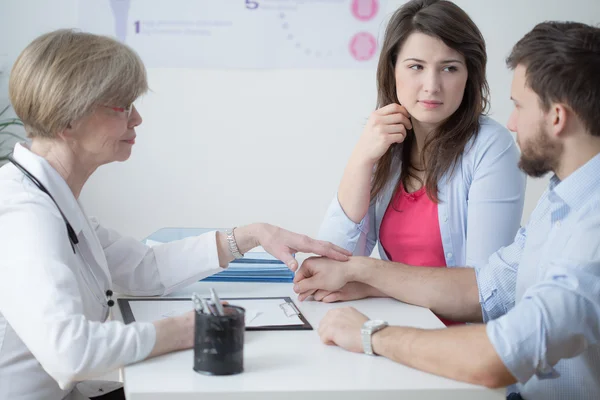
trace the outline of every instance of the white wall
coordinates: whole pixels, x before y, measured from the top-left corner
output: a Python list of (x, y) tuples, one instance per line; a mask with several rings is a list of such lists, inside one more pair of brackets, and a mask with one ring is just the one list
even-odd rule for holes
[[(126, 163), (109, 165), (98, 170), (84, 190), (82, 198), (89, 214), (98, 216), (104, 224), (139, 238), (165, 226), (226, 227), (257, 221), (267, 221), (301, 232), (314, 235), (327, 206), (335, 192), (347, 158), (375, 104), (375, 71), (331, 70), (233, 70), (149, 69), (149, 81), (153, 92), (142, 99), (138, 108), (144, 118), (131, 159)], [(504, 60), (514, 43), (538, 22), (554, 19), (598, 23), (600, 19), (600, 0), (505, 0), (501, 1), (457, 0), (457, 4), (468, 12), (481, 29), (487, 41), (489, 58), (488, 77), (492, 92), (492, 117), (505, 124), (511, 111), (509, 93), (511, 74), (504, 66)], [(36, 36), (49, 30), (77, 26), (77, 0), (0, 0), (0, 64), (12, 65), (19, 52)], [(545, 180), (529, 180), (524, 219), (528, 216), (546, 185)], [(0, 75), (0, 100), (6, 97), (6, 79)], [(404, 1), (391, 1), (387, 11), (391, 12)]]

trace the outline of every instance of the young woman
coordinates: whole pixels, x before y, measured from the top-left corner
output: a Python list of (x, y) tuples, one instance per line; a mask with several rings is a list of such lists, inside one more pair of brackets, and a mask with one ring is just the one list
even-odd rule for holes
[[(368, 256), (378, 242), (381, 259), (417, 266), (438, 267), (473, 266), (485, 263), (490, 255), (501, 247), (511, 243), (519, 227), (524, 201), (525, 177), (517, 167), (519, 152), (509, 131), (484, 115), (488, 105), (488, 87), (485, 72), (487, 58), (484, 39), (478, 28), (466, 13), (452, 2), (432, 0), (411, 0), (394, 13), (387, 27), (377, 70), (378, 101), (348, 162), (336, 197), (329, 208), (319, 236), (352, 251), (354, 255)], [(338, 292), (317, 291), (313, 295), (316, 300), (333, 301), (385, 295), (374, 288), (354, 282)]]

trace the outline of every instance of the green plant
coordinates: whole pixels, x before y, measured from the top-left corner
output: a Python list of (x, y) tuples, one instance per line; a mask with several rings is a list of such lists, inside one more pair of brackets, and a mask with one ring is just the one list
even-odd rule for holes
[(3, 117), (11, 106), (6, 106), (0, 113), (0, 166), (6, 163), (16, 143), (24, 140), (24, 137), (23, 137), (11, 130), (15, 127), (19, 130), (23, 130), (23, 123), (17, 118), (11, 118)]

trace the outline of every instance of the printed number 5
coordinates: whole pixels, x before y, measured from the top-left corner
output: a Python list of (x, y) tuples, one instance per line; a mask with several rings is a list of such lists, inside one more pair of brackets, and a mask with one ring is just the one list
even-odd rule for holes
[(256, 9), (260, 6), (259, 5), (257, 1), (248, 0), (245, 0), (246, 5), (246, 9), (247, 8), (251, 10)]

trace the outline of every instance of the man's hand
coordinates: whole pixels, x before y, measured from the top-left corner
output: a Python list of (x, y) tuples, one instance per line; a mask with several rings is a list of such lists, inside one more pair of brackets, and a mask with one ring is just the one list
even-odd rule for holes
[(318, 332), (322, 342), (328, 345), (336, 345), (350, 351), (360, 353), (364, 352), (361, 337), (361, 329), (363, 325), (369, 318), (353, 308), (337, 308), (339, 309), (330, 310), (321, 321)]
[(314, 300), (329, 303), (344, 301), (348, 301), (361, 299), (369, 297), (387, 297), (385, 294), (371, 286), (360, 282), (349, 282), (337, 291), (317, 290), (313, 295)]
[(305, 260), (295, 276), (294, 281), (294, 291), (299, 294), (298, 300), (302, 301), (314, 294), (319, 290), (323, 290), (329, 292), (334, 292), (339, 290), (352, 280), (353, 264), (354, 257), (351, 257), (349, 261), (345, 262), (341, 262), (326, 258), (316, 257), (312, 257)]

